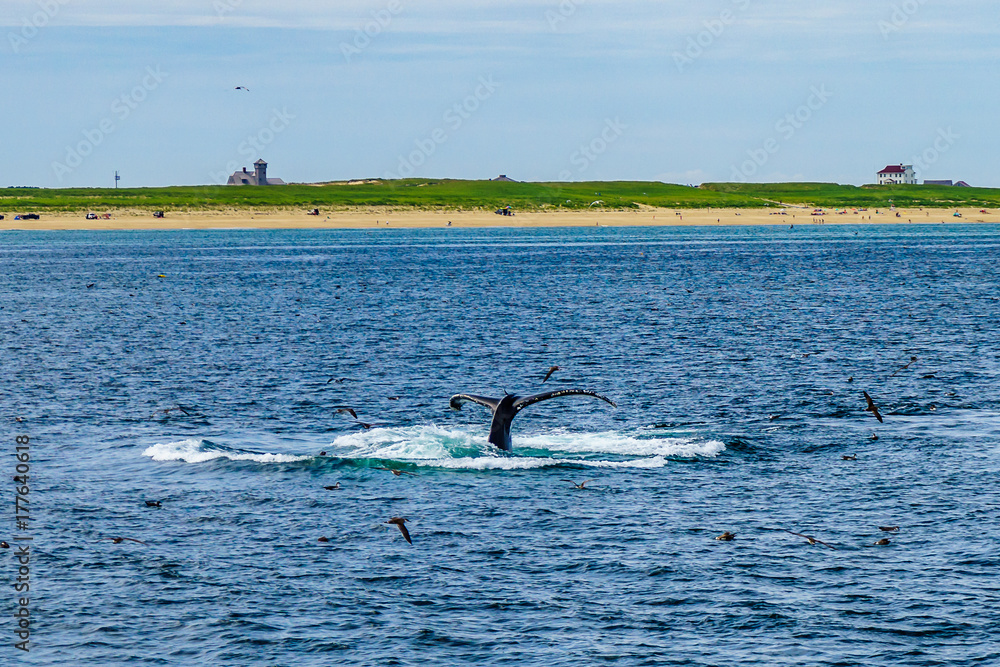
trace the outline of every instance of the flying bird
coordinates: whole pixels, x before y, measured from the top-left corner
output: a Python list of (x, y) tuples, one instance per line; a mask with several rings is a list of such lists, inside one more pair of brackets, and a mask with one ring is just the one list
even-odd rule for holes
[(404, 474), (414, 476), (418, 476), (417, 473), (410, 472), (387, 467), (379, 466), (373, 466), (372, 469), (389, 471), (396, 476), (400, 476)]
[(248, 87), (242, 86), (237, 86), (236, 85), (235, 90), (243, 90), (247, 92), (250, 92)]
[(568, 482), (572, 484), (575, 488), (581, 490), (585, 490), (585, 485), (590, 482), (595, 481), (595, 479), (587, 479), (577, 484), (575, 481), (567, 479), (561, 479), (560, 481)]
[(357, 421), (357, 416), (356, 412), (352, 408), (344, 406), (337, 406), (334, 414), (349, 414)]
[(867, 407), (865, 411), (871, 412), (877, 419), (881, 424), (883, 422), (883, 418), (880, 413), (878, 408), (875, 404), (871, 396), (865, 391), (862, 392), (867, 402)]
[(115, 544), (119, 544), (125, 541), (130, 541), (145, 545), (147, 544), (142, 541), (133, 538), (123, 537), (106, 537), (101, 539), (107, 539), (111, 540)]
[(791, 531), (786, 529), (785, 533), (787, 532), (796, 536), (802, 537), (808, 541), (810, 545), (821, 544), (835, 550), (837, 548), (812, 536), (802, 534)]
[(904, 370), (910, 367), (913, 363), (917, 361), (917, 356), (911, 356), (909, 362), (892, 373), (889, 377), (895, 377), (899, 373)]
[(190, 413), (182, 407), (178, 405), (174, 407), (160, 410), (154, 412), (151, 418), (155, 418), (158, 414), (162, 413), (165, 415), (169, 415), (170, 412), (177, 410), (187, 416), (190, 416)]
[(404, 524), (408, 519), (398, 517), (394, 517), (384, 523), (396, 525), (399, 529), (402, 535), (408, 543), (412, 545), (412, 540), (407, 529)]
[(561, 370), (560, 366), (555, 365), (550, 367), (544, 378), (542, 382), (546, 382), (553, 374), (556, 371)]

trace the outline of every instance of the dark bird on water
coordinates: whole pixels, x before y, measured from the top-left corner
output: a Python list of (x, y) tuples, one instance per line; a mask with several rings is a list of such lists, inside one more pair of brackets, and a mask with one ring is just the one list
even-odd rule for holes
[(846, 461), (856, 461), (857, 459), (857, 455), (842, 455), (842, 459)]
[(865, 391), (862, 392), (865, 398), (867, 403), (867, 407), (865, 411), (871, 412), (877, 419), (881, 424), (883, 420), (878, 408), (875, 404), (871, 396)]
[(802, 534), (791, 531), (786, 529), (786, 533), (787, 532), (796, 536), (802, 537), (808, 541), (810, 545), (821, 544), (835, 550), (837, 548), (812, 536)]
[(881, 538), (874, 543), (875, 546), (880, 546), (889, 545), (892, 541), (888, 538)]
[(133, 538), (123, 537), (107, 537), (101, 539), (106, 539), (110, 540), (115, 544), (119, 544), (125, 541), (130, 541), (145, 545), (147, 544), (142, 541)]
[(524, 397), (508, 394), (501, 398), (493, 398), (467, 394), (457, 394), (451, 397), (450, 406), (456, 410), (461, 410), (461, 406), (466, 402), (472, 402), (489, 408), (493, 414), (488, 441), (502, 450), (511, 451), (512, 447), (510, 432), (511, 423), (516, 415), (524, 408), (535, 403), (557, 397), (577, 395), (590, 396), (604, 401), (612, 406), (617, 407), (611, 399), (592, 391), (579, 389), (565, 389)]
[(590, 482), (595, 481), (595, 479), (588, 479), (578, 483), (572, 480), (566, 479), (561, 479), (560, 481), (568, 482), (572, 484), (575, 488), (581, 490), (585, 490), (585, 485)]
[(897, 532), (901, 529), (900, 528), (899, 526), (879, 526), (879, 530), (885, 532)]
[(556, 370), (557, 371), (562, 369), (558, 366), (551, 366), (550, 368), (543, 379), (543, 383), (547, 381), (553, 374)]
[(5, 541), (0, 541), (0, 548), (5, 549), (9, 549), (10, 545)]
[(321, 451), (319, 454), (319, 456), (326, 456), (327, 454), (327, 452), (325, 451)]
[(322, 543), (326, 543), (330, 541), (329, 538), (328, 538), (324, 536), (320, 536), (317, 541)]
[(323, 488), (327, 490), (340, 490), (341, 488), (340, 482), (335, 483), (337, 484), (324, 486)]
[(731, 541), (735, 539), (735, 534), (731, 532), (727, 531), (722, 534), (716, 537), (715, 539), (721, 541)]
[(408, 519), (398, 517), (394, 517), (384, 523), (396, 525), (399, 529), (402, 535), (408, 543), (412, 545), (412, 540), (407, 529), (404, 524)]
[(342, 383), (348, 378), (333, 378), (331, 377), (327, 382), (326, 384), (335, 383)]
[(148, 507), (161, 507), (162, 505), (161, 501), (157, 501), (145, 500), (145, 505)]

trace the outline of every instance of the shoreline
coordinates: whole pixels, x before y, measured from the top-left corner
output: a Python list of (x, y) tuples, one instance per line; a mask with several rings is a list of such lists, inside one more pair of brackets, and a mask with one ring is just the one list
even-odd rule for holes
[[(108, 220), (86, 220), (83, 213), (42, 213), (40, 220), (15, 220), (12, 212), (0, 221), (0, 231), (115, 230), (253, 229), (318, 229), (435, 228), (443, 227), (470, 228), (506, 227), (519, 228), (604, 226), (734, 226), (852, 224), (887, 224), (1000, 223), (1000, 210), (981, 213), (979, 209), (883, 209), (863, 211), (848, 209), (843, 213), (827, 211), (821, 216), (811, 215), (811, 208), (759, 209), (665, 209), (644, 207), (638, 210), (525, 212), (510, 216), (501, 216), (489, 211), (439, 211), (370, 209), (330, 212), (315, 216), (307, 215), (305, 211), (280, 211), (168, 212), (163, 219), (153, 218), (151, 213), (117, 213)], [(960, 218), (953, 215), (957, 211), (961, 213)]]

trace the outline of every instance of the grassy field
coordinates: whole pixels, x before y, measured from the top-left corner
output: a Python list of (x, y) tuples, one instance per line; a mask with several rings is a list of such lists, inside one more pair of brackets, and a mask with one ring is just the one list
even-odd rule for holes
[(857, 186), (815, 183), (758, 184), (710, 183), (697, 188), (653, 182), (524, 183), (485, 181), (408, 179), (404, 180), (261, 187), (240, 186), (200, 186), (124, 189), (50, 189), (16, 188), (0, 189), (0, 213), (107, 211), (205, 211), (299, 209), (341, 210), (374, 207), (405, 209), (490, 210), (509, 205), (520, 211), (557, 210), (578, 210), (590, 208), (634, 209), (644, 205), (665, 208), (756, 208), (786, 204), (832, 208), (865, 207), (887, 207), (891, 202), (902, 207), (1000, 207), (1000, 189), (966, 188), (939, 186)]

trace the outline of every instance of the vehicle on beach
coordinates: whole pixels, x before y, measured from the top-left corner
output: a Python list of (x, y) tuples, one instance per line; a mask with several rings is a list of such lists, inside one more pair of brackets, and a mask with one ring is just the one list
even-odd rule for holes
[(30, 213), (26, 214), (16, 215), (14, 219), (17, 220), (39, 220), (40, 216), (37, 214)]
[(154, 211), (153, 216), (155, 218), (164, 218), (165, 216), (164, 212), (162, 211)]

